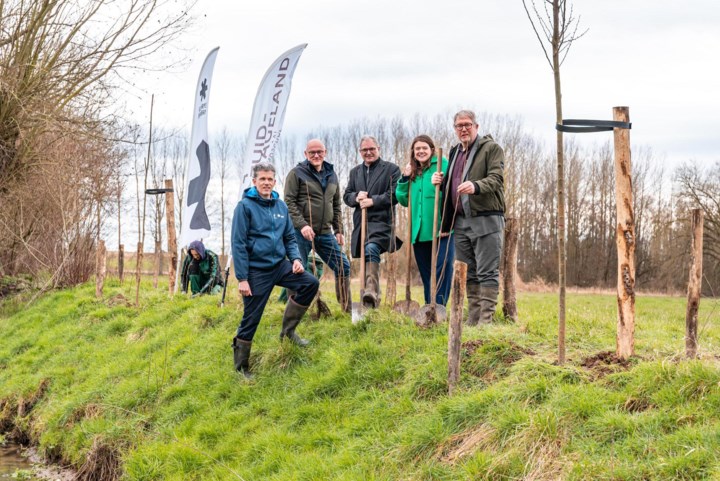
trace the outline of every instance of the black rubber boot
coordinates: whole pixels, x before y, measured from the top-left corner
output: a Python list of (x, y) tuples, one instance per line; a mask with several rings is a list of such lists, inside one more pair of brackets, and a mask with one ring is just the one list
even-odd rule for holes
[(481, 309), (481, 286), (478, 284), (466, 284), (466, 288), (468, 301), (468, 318), (466, 324), (469, 326), (475, 326), (480, 322), (482, 314)]
[(484, 324), (491, 323), (493, 320), (500, 288), (493, 286), (480, 286), (480, 322)]
[(233, 350), (234, 364), (236, 371), (240, 372), (246, 379), (251, 380), (253, 377), (249, 369), (249, 359), (252, 343), (235, 337), (232, 344)]
[(289, 297), (283, 318), (282, 329), (280, 335), (280, 340), (286, 337), (292, 342), (301, 347), (307, 346), (310, 342), (298, 336), (295, 330), (309, 306), (302, 306), (296, 303), (293, 297)]

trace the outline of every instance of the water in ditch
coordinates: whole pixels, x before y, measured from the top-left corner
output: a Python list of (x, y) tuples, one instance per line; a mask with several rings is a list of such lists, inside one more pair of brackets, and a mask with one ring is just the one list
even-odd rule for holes
[[(0, 445), (0, 480), (18, 479), (32, 481), (40, 479), (32, 475), (32, 464), (26, 458), (21, 455), (19, 446), (14, 444), (7, 444), (5, 445)], [(17, 473), (15, 477), (12, 476)]]

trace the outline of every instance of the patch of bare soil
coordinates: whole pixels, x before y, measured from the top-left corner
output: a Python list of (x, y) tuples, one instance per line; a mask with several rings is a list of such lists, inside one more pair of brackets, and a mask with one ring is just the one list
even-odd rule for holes
[(580, 366), (590, 369), (596, 377), (602, 377), (615, 372), (624, 371), (628, 370), (631, 366), (630, 360), (617, 357), (615, 353), (611, 351), (601, 351), (601, 352), (585, 358), (580, 362)]

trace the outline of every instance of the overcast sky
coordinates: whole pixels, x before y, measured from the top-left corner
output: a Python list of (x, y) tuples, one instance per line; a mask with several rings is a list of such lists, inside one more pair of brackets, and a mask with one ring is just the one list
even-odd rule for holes
[[(241, 0), (199, 0), (194, 11), (198, 18), (195, 29), (183, 37), (191, 61), (182, 73), (155, 74), (139, 80), (137, 120), (146, 119), (150, 93), (155, 93), (155, 122), (190, 128), (195, 83), (205, 55), (215, 46), (221, 47), (215, 67), (209, 111), (210, 135), (225, 126), (241, 135), (246, 134), (255, 94), (268, 65), (279, 55), (297, 44), (308, 43), (296, 70), (283, 131), (301, 136), (314, 127), (342, 123), (356, 118), (442, 112), (468, 106), (495, 114), (520, 115), (528, 129), (552, 143), (555, 112), (551, 71), (519, 0), (366, 0), (358, 3), (333, 0), (278, 0), (262, 2)], [(650, 146), (670, 167), (692, 158), (707, 164), (720, 160), (720, 60), (720, 3), (716, 0), (690, 0), (683, 2), (660, 0), (577, 0), (572, 3), (586, 35), (575, 43), (562, 68), (564, 118), (611, 119), (613, 106), (630, 106), (632, 145)], [(582, 134), (584, 141), (604, 141), (610, 134)]]

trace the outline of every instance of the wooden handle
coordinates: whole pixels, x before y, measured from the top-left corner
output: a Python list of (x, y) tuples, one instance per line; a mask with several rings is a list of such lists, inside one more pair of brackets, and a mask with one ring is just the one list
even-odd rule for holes
[(367, 226), (367, 218), (366, 209), (362, 207), (361, 212), (361, 230), (360, 251), (361, 249), (360, 257), (361, 261), (360, 272), (360, 282), (361, 296), (364, 292), (365, 286), (365, 242)]
[[(439, 211), (439, 207), (440, 185), (435, 186), (434, 212), (432, 246), (431, 265), (431, 305), (436, 305), (437, 280), (437, 260), (438, 256), (437, 227)], [(442, 174), (442, 148), (437, 148), (437, 172)]]
[(412, 236), (412, 206), (411, 187), (411, 183), (412, 182), (408, 181), (408, 209), (407, 213), (408, 217), (407, 224), (407, 262), (406, 285), (406, 301), (411, 301), (410, 281), (411, 283), (411, 264), (412, 244), (411, 240)]

